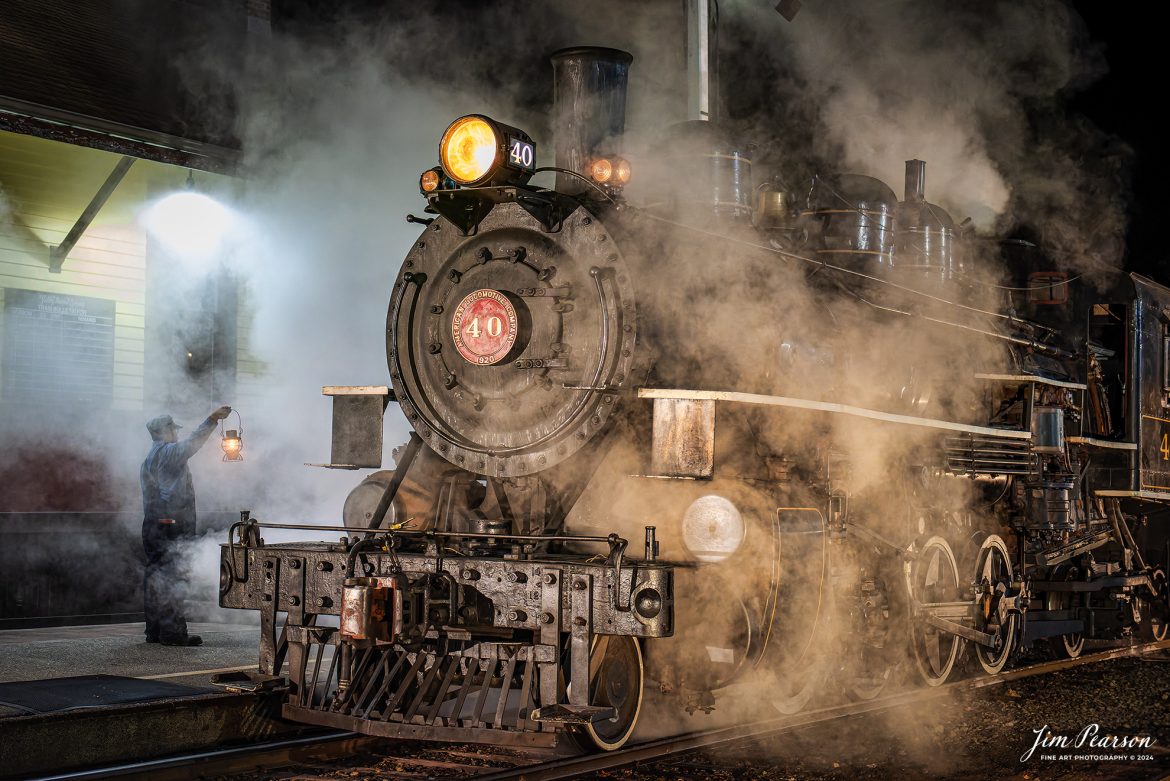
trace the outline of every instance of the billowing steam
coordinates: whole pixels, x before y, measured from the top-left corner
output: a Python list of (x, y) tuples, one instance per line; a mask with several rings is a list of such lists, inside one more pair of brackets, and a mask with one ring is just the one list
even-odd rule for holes
[[(807, 3), (793, 22), (784, 22), (768, 5), (738, 1), (724, 4), (723, 43), (734, 51), (748, 46), (781, 78), (747, 86), (761, 108), (758, 129), (774, 131), (760, 142), (778, 146), (778, 156), (815, 155), (830, 169), (875, 175), (901, 193), (902, 161), (917, 158), (928, 162), (927, 198), (949, 209), (957, 221), (970, 216), (980, 230), (1010, 230), (1023, 223), (1043, 232), (1041, 240), (1061, 253), (1061, 260), (1088, 272), (1120, 267), (1126, 221), (1127, 172), (1131, 151), (1065, 108), (1069, 98), (1105, 72), (1101, 48), (1092, 43), (1081, 19), (1067, 4), (1053, 0), (949, 4), (902, 0), (860, 3), (838, 0)], [(754, 69), (769, 72), (750, 58), (733, 69), (723, 87), (732, 111), (749, 112), (732, 92)]]

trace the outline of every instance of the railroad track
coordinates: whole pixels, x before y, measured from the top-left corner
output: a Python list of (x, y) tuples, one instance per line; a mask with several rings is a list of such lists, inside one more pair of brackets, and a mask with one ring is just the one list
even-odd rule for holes
[[(363, 765), (362, 755), (376, 754), (375, 747), (387, 745), (385, 739), (334, 731), (267, 742), (43, 777), (40, 781), (87, 781), (110, 778), (179, 781), (266, 771), (276, 778), (303, 779), (325, 778), (343, 768), (350, 774), (407, 779), (454, 778), (482, 781), (539, 781), (572, 778), (696, 751), (748, 742), (823, 723), (1001, 685), (1026, 678), (1125, 657), (1139, 657), (1170, 648), (1170, 640), (1117, 648), (1067, 659), (1039, 663), (1005, 671), (995, 676), (980, 676), (930, 688), (926, 687), (865, 701), (844, 704), (741, 725), (689, 733), (643, 742), (609, 753), (564, 756), (556, 752), (415, 742), (395, 747), (409, 749), (401, 755), (380, 755), (377, 767)], [(274, 773), (274, 769), (296, 765), (294, 772)]]

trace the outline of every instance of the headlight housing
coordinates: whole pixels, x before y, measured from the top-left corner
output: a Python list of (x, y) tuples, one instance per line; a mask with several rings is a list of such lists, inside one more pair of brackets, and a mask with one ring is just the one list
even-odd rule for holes
[(483, 115), (473, 114), (461, 117), (450, 124), (443, 135), (439, 147), (439, 159), (444, 173), (457, 184), (468, 187), (526, 183), (535, 171), (535, 145), (527, 134), (517, 128), (500, 123)]
[(742, 515), (733, 502), (717, 494), (708, 494), (693, 501), (683, 514), (682, 525), (683, 543), (689, 552), (702, 562), (718, 562), (730, 557), (742, 544), (746, 535), (746, 524)]

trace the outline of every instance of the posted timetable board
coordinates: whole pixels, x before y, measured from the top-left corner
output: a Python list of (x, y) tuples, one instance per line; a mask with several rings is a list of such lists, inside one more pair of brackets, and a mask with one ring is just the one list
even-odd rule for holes
[(7, 288), (4, 292), (3, 317), (3, 360), (0, 366), (0, 398), (8, 402), (39, 403), (77, 403), (101, 407), (108, 406), (112, 400), (116, 302), (103, 299)]

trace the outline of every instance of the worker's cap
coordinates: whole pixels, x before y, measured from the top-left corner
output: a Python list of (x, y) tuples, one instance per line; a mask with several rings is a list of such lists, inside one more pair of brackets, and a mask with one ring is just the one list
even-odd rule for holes
[(171, 429), (177, 429), (182, 427), (175, 422), (170, 414), (163, 414), (155, 417), (148, 421), (146, 426), (151, 435), (156, 437)]

